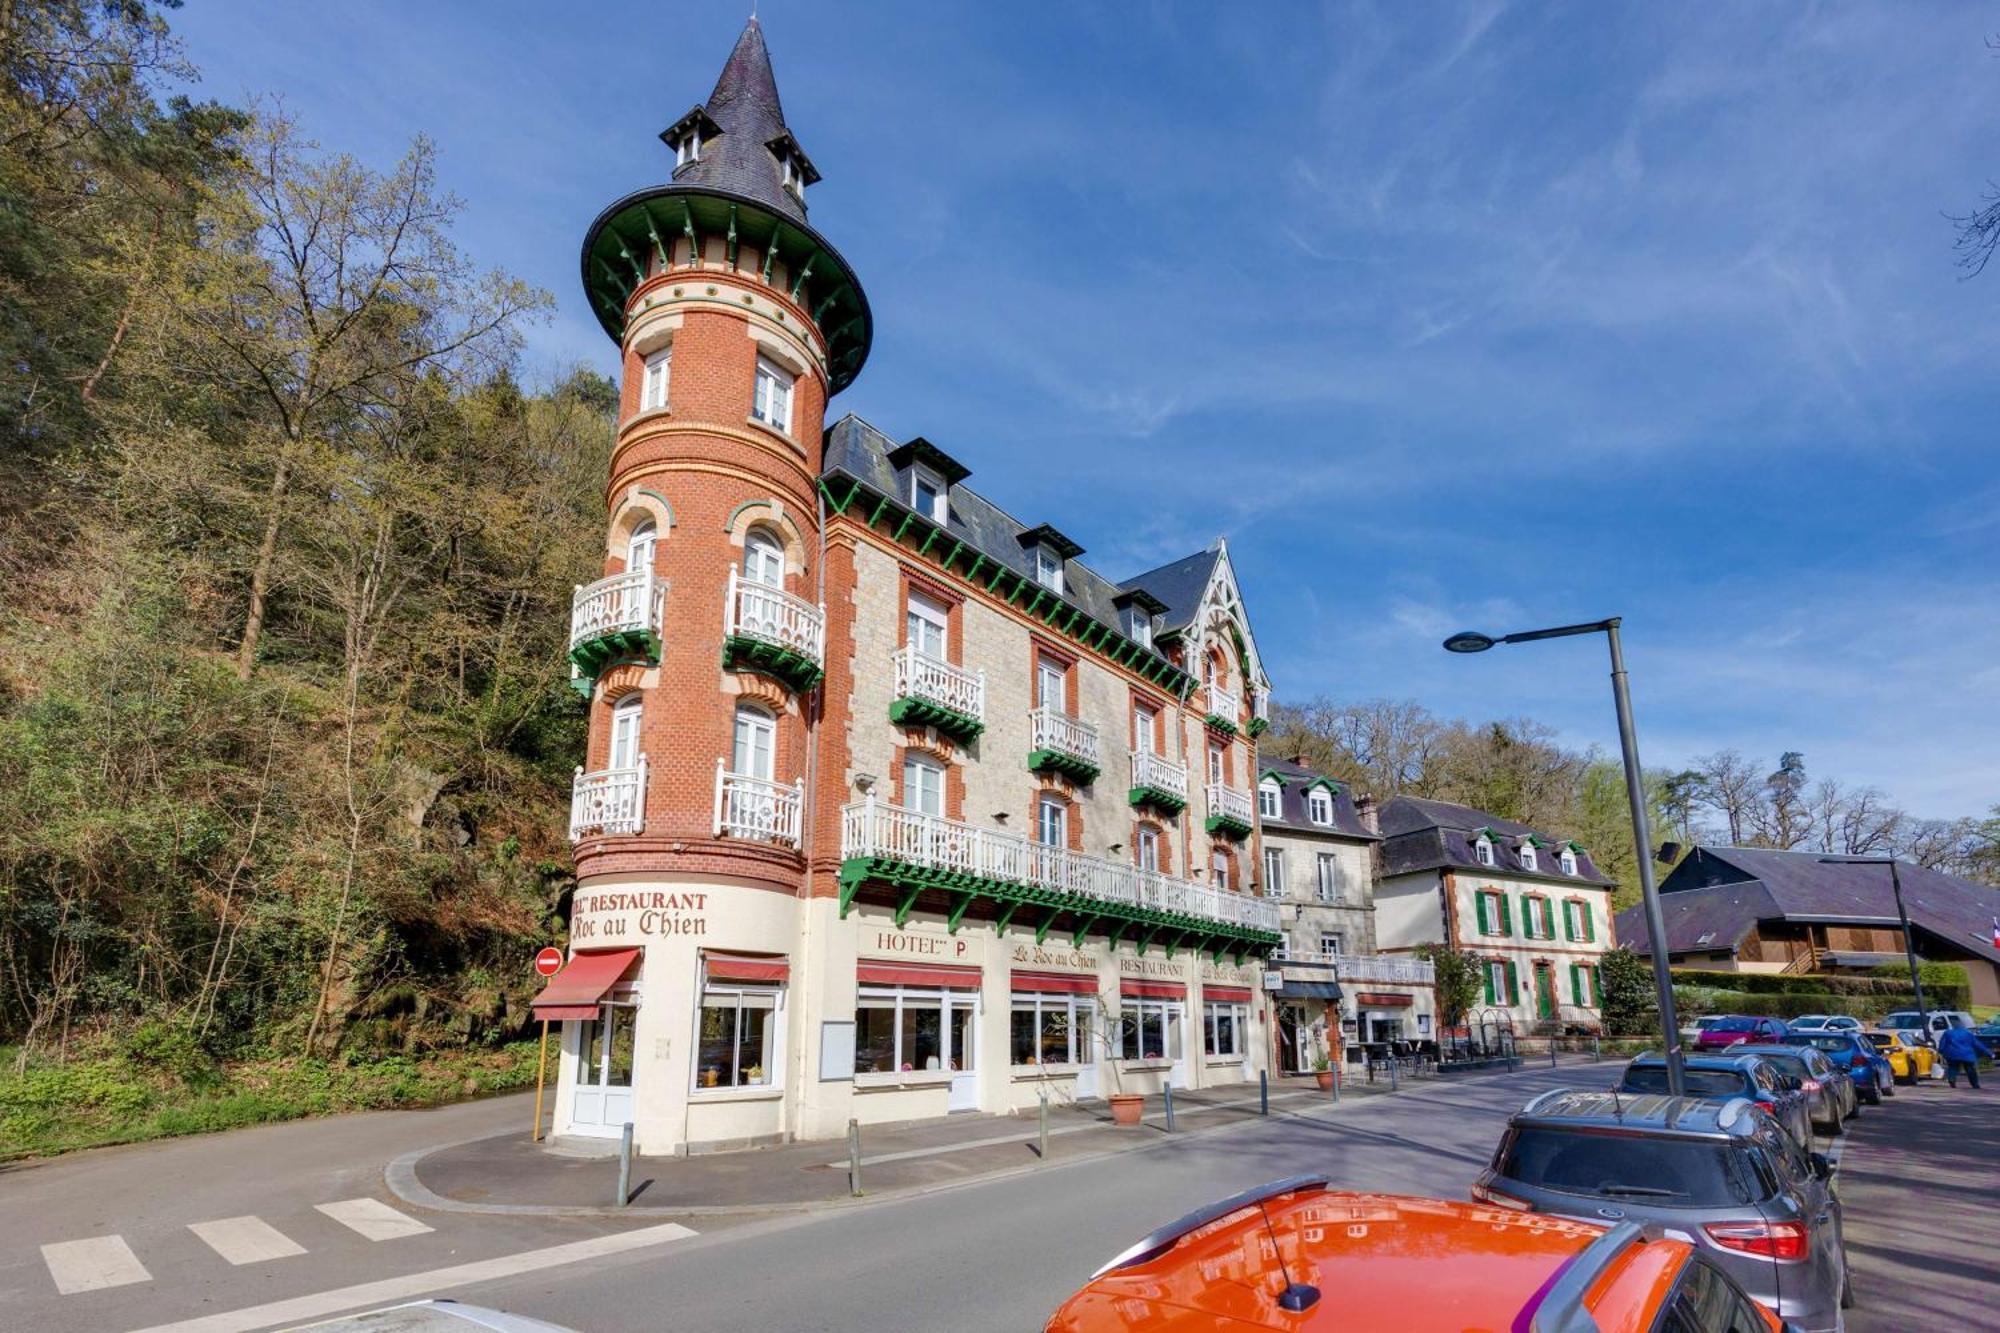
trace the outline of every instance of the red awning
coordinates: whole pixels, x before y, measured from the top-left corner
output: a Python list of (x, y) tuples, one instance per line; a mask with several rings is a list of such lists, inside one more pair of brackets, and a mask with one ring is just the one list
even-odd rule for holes
[(1405, 1007), (1414, 1005), (1414, 997), (1406, 994), (1386, 993), (1358, 992), (1355, 997), (1357, 1005), (1372, 1007)]
[(1128, 979), (1121, 979), (1121, 996), (1145, 998), (1184, 999), (1186, 987), (1181, 983)]
[(604, 996), (639, 956), (639, 948), (577, 952), (531, 1003), (534, 1017), (548, 1021), (595, 1018)]
[(1203, 987), (1205, 999), (1218, 1002), (1235, 1002), (1248, 1003), (1251, 998), (1251, 991), (1247, 987), (1207, 984)]
[(1097, 981), (1093, 976), (1025, 971), (1014, 971), (1011, 977), (1012, 990), (1049, 993), (1094, 994), (1097, 988)]
[(958, 988), (978, 988), (982, 982), (979, 968), (866, 960), (857, 965), (857, 981), (863, 984)]
[(789, 960), (782, 957), (737, 955), (710, 953), (704, 955), (705, 978), (712, 982), (785, 983), (789, 978)]

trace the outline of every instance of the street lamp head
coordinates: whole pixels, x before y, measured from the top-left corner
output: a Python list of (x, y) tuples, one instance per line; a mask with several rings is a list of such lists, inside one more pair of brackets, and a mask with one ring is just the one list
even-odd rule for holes
[(1443, 646), (1448, 651), (1464, 654), (1483, 652), (1495, 646), (1497, 641), (1490, 636), (1476, 631), (1461, 631), (1444, 640)]

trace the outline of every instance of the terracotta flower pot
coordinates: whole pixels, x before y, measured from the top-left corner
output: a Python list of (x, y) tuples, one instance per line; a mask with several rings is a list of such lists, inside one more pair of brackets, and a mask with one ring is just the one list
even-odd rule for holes
[(1120, 1126), (1135, 1126), (1141, 1123), (1144, 1098), (1137, 1094), (1114, 1094), (1108, 1098), (1114, 1123)]
[(1331, 1091), (1333, 1087), (1335, 1074), (1331, 1069), (1315, 1071), (1315, 1078), (1320, 1091)]

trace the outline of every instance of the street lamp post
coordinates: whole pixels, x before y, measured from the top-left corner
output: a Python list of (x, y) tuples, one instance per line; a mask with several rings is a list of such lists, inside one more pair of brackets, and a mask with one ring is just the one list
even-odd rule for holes
[(1444, 641), (1444, 648), (1455, 653), (1479, 653), (1500, 645), (1602, 632), (1608, 637), (1613, 692), (1646, 921), (1652, 945), (1652, 961), (1663, 1028), (1668, 1085), (1671, 1095), (1684, 1096), (1683, 1054), (1674, 998), (1664, 918), (1652, 866), (1652, 850), (1643, 782), (1619, 630), (1622, 619), (1615, 617), (1600, 621), (1497, 636), (1463, 630)]
[(1818, 859), (1823, 863), (1885, 866), (1889, 868), (1893, 894), (1905, 945), (1906, 960), (1909, 970), (1920, 1023), (1919, 1030), (1924, 1041), (1930, 1042), (1931, 1036), (1928, 1024), (1928, 1012), (1921, 985), (1918, 961), (1915, 954), (1911, 926), (1901, 891), (1898, 861), (1893, 857), (1841, 856), (1823, 856)]

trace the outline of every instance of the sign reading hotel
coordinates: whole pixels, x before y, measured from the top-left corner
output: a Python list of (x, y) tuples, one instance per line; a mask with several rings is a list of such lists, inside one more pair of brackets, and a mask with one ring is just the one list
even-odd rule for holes
[(571, 933), (572, 943), (706, 936), (707, 891), (581, 890), (574, 899)]
[(865, 952), (889, 956), (937, 959), (963, 959), (969, 951), (968, 939), (938, 934), (927, 934), (909, 930), (873, 929), (865, 931), (860, 948)]

